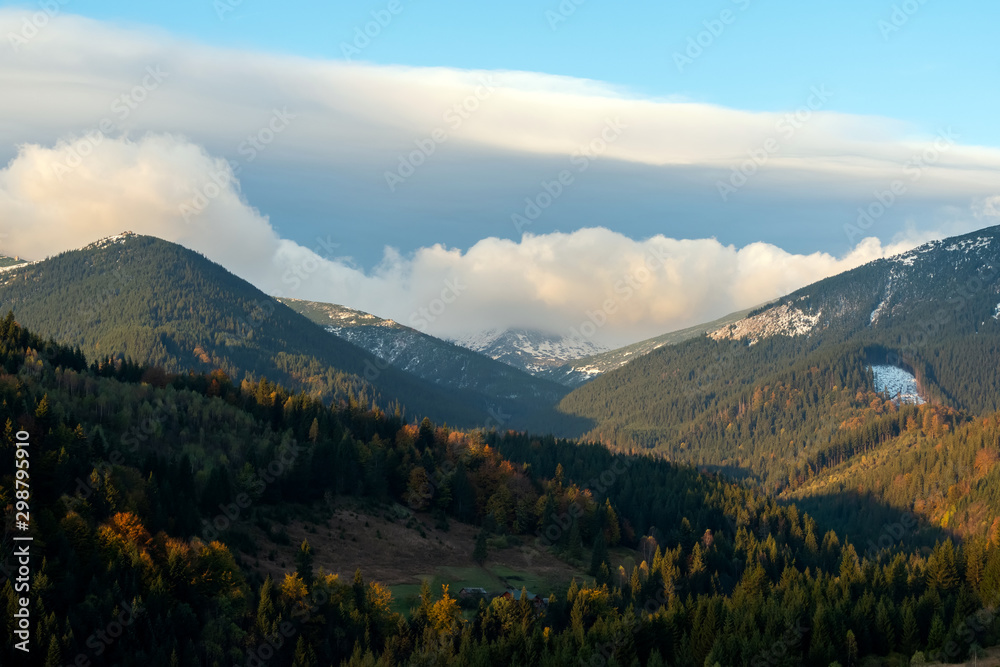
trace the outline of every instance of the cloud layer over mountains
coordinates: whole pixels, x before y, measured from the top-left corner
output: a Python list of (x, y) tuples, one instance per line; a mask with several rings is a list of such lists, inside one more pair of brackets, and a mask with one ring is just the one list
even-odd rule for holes
[[(988, 224), (995, 215), (1000, 150), (962, 145), (960, 130), (918, 134), (895, 121), (823, 111), (836, 92), (820, 86), (804, 91), (800, 108), (771, 113), (741, 111), (681, 100), (643, 100), (599, 83), (532, 73), (386, 67), (233, 51), (186, 43), (171, 36), (59, 15), (22, 42), (0, 51), (0, 158), (11, 161), (0, 172), (0, 250), (38, 259), (128, 229), (178, 242), (210, 257), (271, 294), (343, 303), (447, 337), (498, 327), (530, 327), (568, 335), (583, 328), (604, 346), (630, 342), (747, 307), (925, 239)], [(24, 12), (0, 9), (0, 34), (23, 33)]]

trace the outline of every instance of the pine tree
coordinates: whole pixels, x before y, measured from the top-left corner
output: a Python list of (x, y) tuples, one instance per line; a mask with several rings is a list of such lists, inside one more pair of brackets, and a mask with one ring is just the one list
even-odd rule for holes
[(858, 644), (854, 633), (852, 630), (848, 630), (846, 634), (846, 641), (847, 667), (854, 667), (857, 665), (858, 657)]
[(58, 642), (55, 636), (52, 636), (49, 641), (45, 659), (44, 662), (44, 667), (61, 667), (63, 663), (62, 660), (62, 653)]
[(808, 653), (810, 664), (819, 665), (828, 665), (834, 658), (834, 652), (830, 637), (830, 629), (826, 611), (820, 605), (813, 616), (810, 644)]
[(572, 608), (570, 616), (570, 622), (572, 633), (578, 644), (583, 647), (585, 640), (585, 630), (583, 621), (584, 617), (584, 602), (583, 597), (578, 595), (572, 604)]
[(598, 532), (593, 544), (592, 555), (589, 572), (593, 576), (597, 577), (601, 571), (601, 565), (606, 563), (609, 559), (609, 555), (603, 532)]
[(935, 653), (943, 647), (946, 637), (947, 632), (944, 621), (939, 611), (933, 617), (927, 642), (928, 653)]
[(692, 650), (696, 664), (700, 665), (704, 663), (714, 644), (719, 627), (719, 622), (716, 611), (716, 605), (713, 599), (703, 597), (696, 613), (692, 630)]
[(979, 589), (980, 595), (983, 601), (988, 605), (995, 605), (1000, 604), (1000, 547), (993, 547), (990, 548), (987, 558), (987, 562), (984, 571), (981, 585)]
[(918, 650), (920, 642), (920, 632), (916, 617), (911, 604), (904, 607), (902, 620), (903, 624), (901, 643), (901, 649), (904, 655), (911, 655)]
[(481, 565), (484, 563), (488, 555), (488, 550), (487, 539), (485, 530), (480, 530), (477, 537), (473, 553), (473, 560), (477, 563)]
[(620, 522), (617, 514), (612, 507), (609, 499), (606, 499), (604, 511), (605, 515), (604, 520), (604, 531), (606, 534), (607, 545), (613, 547), (619, 544), (621, 537)]
[(930, 589), (942, 592), (949, 591), (955, 587), (959, 580), (953, 543), (949, 539), (935, 545), (934, 551), (928, 561), (927, 574), (927, 584)]
[(889, 609), (884, 601), (880, 601), (877, 608), (876, 615), (876, 628), (878, 635), (878, 640), (879, 652), (884, 655), (891, 652), (895, 649), (896, 639), (896, 630)]
[(311, 588), (314, 576), (313, 569), (314, 556), (308, 541), (304, 539), (295, 557), (296, 571), (308, 588)]
[(318, 663), (315, 651), (311, 645), (305, 639), (305, 637), (300, 635), (297, 641), (292, 664), (293, 667), (316, 667)]
[(583, 560), (583, 549), (581, 533), (578, 519), (574, 519), (568, 535), (567, 550), (567, 556), (570, 560), (575, 561)]
[(273, 632), (276, 619), (276, 610), (273, 598), (273, 590), (274, 586), (271, 577), (268, 575), (262, 585), (260, 591), (260, 597), (257, 609), (256, 620), (256, 629), (259, 637), (265, 637)]
[(417, 442), (418, 446), (425, 449), (433, 446), (434, 442), (434, 427), (429, 418), (424, 417), (420, 424), (418, 434)]

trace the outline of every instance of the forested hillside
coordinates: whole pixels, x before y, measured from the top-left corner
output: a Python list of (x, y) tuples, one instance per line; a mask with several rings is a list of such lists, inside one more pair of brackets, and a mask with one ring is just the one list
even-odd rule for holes
[(79, 346), (89, 357), (114, 356), (161, 367), (170, 372), (221, 370), (238, 382), (248, 375), (253, 382), (264, 376), (323, 399), (351, 401), (468, 426), (488, 424), (532, 426), (541, 431), (579, 431), (581, 420), (556, 415), (548, 407), (560, 396), (557, 391), (545, 402), (533, 396), (511, 397), (505, 400), (467, 388), (459, 390), (406, 373), (352, 344), (331, 335), (312, 322), (196, 252), (156, 238), (127, 233), (41, 262), (0, 273), (0, 306), (13, 310), (23, 324), (66, 345)]
[[(814, 515), (841, 525), (851, 523), (873, 525), (864, 508), (885, 505), (964, 538), (986, 537), (1000, 540), (1000, 417), (996, 414), (980, 418), (964, 417), (951, 411), (923, 407), (905, 409), (877, 425), (853, 430), (857, 437), (852, 445), (847, 439), (816, 457), (813, 468), (817, 473), (786, 491), (785, 496), (811, 508)], [(908, 534), (917, 528), (916, 522), (911, 521)]]
[(559, 367), (544, 372), (541, 376), (551, 378), (566, 385), (574, 387), (581, 385), (599, 375), (613, 370), (665, 346), (674, 345), (703, 336), (707, 333), (728, 325), (745, 317), (752, 309), (747, 309), (729, 314), (713, 321), (674, 331), (605, 352), (577, 359)]
[(923, 396), (935, 404), (981, 415), (1000, 409), (1000, 374), (996, 373), (1000, 350), (1000, 318), (996, 317), (1000, 295), (1000, 231), (995, 227), (963, 237), (932, 243), (892, 259), (878, 261), (806, 287), (709, 336), (659, 349), (574, 391), (561, 402), (561, 409), (596, 422), (587, 437), (624, 450), (655, 450), (674, 460), (720, 469), (737, 476), (752, 476), (777, 491), (810, 475), (811, 461), (824, 450), (842, 448), (864, 428), (878, 428), (895, 409), (875, 393), (869, 365), (889, 363), (913, 370)]
[(396, 322), (334, 304), (278, 297), (280, 302), (311, 320), (333, 335), (353, 343), (395, 367), (436, 384), (464, 391), (471, 390), (491, 399), (499, 406), (506, 404), (523, 404), (529, 401), (546, 406), (556, 404), (569, 390), (555, 382), (535, 377), (519, 369), (446, 341), (428, 335)]
[[(1000, 622), (983, 608), (1000, 597), (1000, 548), (995, 533), (957, 545), (940, 532), (933, 548), (920, 553), (903, 544), (867, 553), (793, 506), (780, 504), (753, 489), (656, 459), (615, 454), (602, 447), (514, 433), (455, 431), (424, 421), (418, 426), (361, 405), (326, 404), (266, 381), (233, 383), (223, 372), (192, 376), (114, 361), (88, 364), (81, 352), (41, 340), (8, 318), (0, 322), (0, 502), (10, 511), (14, 496), (14, 433), (24, 430), (30, 437), (32, 525), (37, 555), (32, 607), (46, 664), (68, 664), (82, 654), (95, 665), (224, 664), (324, 665), (329, 664), (588, 664), (752, 665), (852, 664), (863, 656), (929, 651), (956, 658), (1000, 638)], [(334, 493), (378, 503), (401, 502), (446, 522), (463, 521), (581, 564), (594, 579), (564, 583), (543, 606), (499, 597), (463, 617), (454, 591), (425, 591), (408, 617), (392, 612), (389, 590), (358, 573), (330, 573), (314, 566), (316, 556), (306, 541), (281, 579), (261, 578), (250, 565), (254, 544), (245, 537), (249, 525), (263, 525), (277, 535), (265, 509), (328, 502)], [(611, 569), (609, 550), (633, 549), (640, 564), (630, 571)], [(221, 507), (237, 502), (245, 514), (213, 533)], [(119, 618), (121, 635), (106, 643), (98, 633)], [(13, 658), (10, 626), (2, 647), (4, 664)], [(10, 579), (1, 587), (5, 605), (13, 605)], [(6, 564), (13, 545), (7, 535), (1, 549)]]

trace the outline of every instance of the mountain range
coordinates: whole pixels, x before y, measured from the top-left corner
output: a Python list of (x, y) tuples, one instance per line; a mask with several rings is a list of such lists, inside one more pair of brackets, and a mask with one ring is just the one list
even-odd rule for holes
[[(92, 623), (142, 601), (142, 622), (129, 626), (101, 664), (236, 664), (321, 592), (295, 643), (274, 649), (283, 664), (392, 664), (446, 651), (452, 664), (591, 663), (610, 641), (617, 664), (760, 664), (891, 664), (917, 663), (924, 651), (958, 659), (1000, 641), (1000, 622), (968, 623), (1000, 599), (1000, 227), (925, 245), (810, 285), (764, 306), (617, 350), (572, 359), (587, 350), (535, 332), (503, 332), (466, 341), (512, 363), (337, 305), (270, 297), (203, 256), (157, 238), (126, 233), (41, 261), (0, 268), (0, 330), (0, 452), (30, 433), (39, 638), (52, 665), (83, 651)], [(0, 456), (0, 500), (14, 498), (15, 456)], [(497, 586), (514, 589), (481, 603), (468, 591)], [(10, 561), (14, 543), (0, 538), (0, 565)], [(0, 602), (14, 609), (13, 587), (5, 585)], [(0, 649), (5, 664), (15, 652), (9, 640)], [(475, 620), (461, 624), (463, 606)]]
[(568, 392), (566, 388), (461, 346), (431, 336), (396, 322), (339, 305), (288, 298), (276, 298), (279, 302), (310, 319), (335, 337), (345, 340), (369, 352), (388, 364), (431, 382), (457, 390), (478, 392), (495, 400), (499, 409), (503, 403), (526, 400), (552, 405)]
[(890, 364), (913, 374), (922, 397), (934, 404), (979, 413), (1000, 409), (1000, 378), (995, 360), (1000, 349), (1000, 320), (995, 317), (1000, 299), (1000, 228), (993, 227), (960, 237), (929, 243), (901, 255), (875, 261), (801, 289), (738, 320), (682, 344), (658, 349), (600, 377), (569, 394), (561, 403), (562, 410), (593, 420), (596, 425), (585, 437), (617, 447), (651, 449), (676, 460), (722, 468), (737, 474), (750, 474), (781, 487), (809, 472), (811, 458), (841, 438), (855, 411), (865, 409), (875, 391), (872, 364)]
[[(985, 360), (993, 353), (1000, 314), (996, 275), (1000, 245), (995, 227), (964, 236), (930, 243), (899, 256), (873, 262), (799, 290), (769, 304), (614, 350), (600, 350), (588, 341), (562, 338), (536, 331), (492, 331), (454, 343), (441, 340), (395, 322), (337, 305), (291, 299), (274, 299), (198, 254), (159, 239), (126, 233), (44, 261), (13, 266), (12, 258), (0, 274), (0, 301), (32, 329), (94, 355), (119, 354), (175, 372), (220, 369), (234, 377), (270, 378), (330, 399), (403, 406), (418, 414), (467, 425), (513, 426), (572, 435), (582, 434), (622, 446), (671, 447), (669, 435), (655, 428), (657, 405), (676, 405), (677, 397), (711, 396), (704, 410), (738, 389), (842, 345), (863, 349), (866, 362), (885, 358), (914, 373), (924, 396), (974, 410), (1000, 408), (1000, 382), (984, 376), (989, 391), (977, 396), (963, 389), (963, 378), (983, 373)], [(668, 385), (649, 381), (656, 377), (673, 378)], [(735, 367), (745, 359), (754, 361), (742, 371)]]
[[(566, 392), (562, 387), (520, 373), (487, 359), (464, 372), (469, 382), (436, 374), (408, 372), (334, 335), (196, 252), (156, 238), (126, 232), (42, 261), (9, 268), (0, 273), (0, 305), (15, 312), (18, 321), (43, 335), (81, 349), (89, 358), (118, 357), (158, 366), (171, 373), (222, 371), (237, 381), (268, 379), (328, 400), (380, 406), (384, 410), (406, 409), (411, 414), (468, 426), (534, 426), (543, 431), (577, 430), (575, 418), (553, 414), (551, 407)], [(488, 365), (496, 376), (484, 381), (479, 370)]]

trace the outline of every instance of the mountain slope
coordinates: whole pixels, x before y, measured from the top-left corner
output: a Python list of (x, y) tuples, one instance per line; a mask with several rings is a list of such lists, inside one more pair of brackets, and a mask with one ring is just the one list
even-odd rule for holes
[(633, 360), (668, 345), (675, 345), (707, 333), (730, 325), (746, 317), (754, 309), (746, 309), (725, 316), (716, 320), (671, 332), (622, 347), (573, 360), (567, 364), (545, 372), (543, 375), (571, 387), (576, 387), (597, 376), (620, 367)]
[[(273, 385), (238, 385), (210, 376), (178, 376), (162, 387), (139, 382), (122, 369), (96, 368), (75, 351), (53, 347), (5, 316), (0, 322), (0, 451), (22, 451), (14, 425), (30, 434), (33, 608), (43, 620), (31, 634), (36, 646), (49, 646), (47, 664), (62, 664), (60, 656), (90, 655), (109, 618), (120, 619), (116, 640), (104, 643), (95, 665), (264, 663), (255, 647), (274, 645), (273, 664), (591, 664), (595, 655), (614, 655), (616, 664), (747, 665), (778, 655), (773, 664), (821, 665), (902, 651), (963, 645), (969, 618), (990, 620), (1000, 587), (1000, 542), (955, 544), (930, 527), (919, 541), (938, 544), (925, 554), (894, 546), (876, 560), (797, 508), (742, 485), (653, 458), (623, 456), (599, 447), (510, 432), (465, 432), (422, 424), (419, 428), (375, 412), (331, 406)], [(390, 588), (356, 567), (357, 544), (378, 549), (374, 556), (399, 582), (446, 574), (453, 590), (483, 584), (488, 569), (549, 597), (544, 613), (502, 596), (464, 616), (445, 586), (439, 595), (425, 590), (430, 618), (399, 594), (411, 617), (396, 615)], [(481, 527), (486, 563), (457, 567), (417, 561), (416, 552), (444, 551), (443, 531), (465, 534), (465, 559), (472, 550), (473, 524)], [(16, 543), (7, 535), (0, 542), (0, 582), (4, 609), (15, 609)], [(13, 455), (0, 456), (0, 499), (12, 499), (22, 475)], [(0, 664), (21, 664), (12, 631), (0, 645)], [(274, 627), (295, 618), (298, 641), (273, 642)], [(907, 518), (868, 507), (874, 528)], [(985, 643), (1000, 638), (1000, 622), (978, 630)], [(556, 557), (565, 561), (556, 579), (545, 576)], [(589, 576), (570, 582), (561, 577), (589, 567)], [(804, 628), (813, 638), (793, 637), (790, 628)], [(841, 635), (858, 637), (853, 646), (835, 639)], [(435, 616), (449, 624), (436, 630)]]
[(600, 347), (585, 339), (551, 334), (537, 330), (516, 329), (490, 330), (456, 340), (456, 344), (537, 376), (547, 377), (565, 384), (554, 370), (565, 365), (569, 362), (602, 352)]
[[(222, 370), (238, 381), (246, 374), (267, 378), (327, 399), (346, 400), (353, 397), (366, 406), (373, 401), (388, 409), (397, 400), (412, 413), (468, 425), (484, 425), (490, 420), (491, 399), (473, 392), (458, 392), (426, 381), (385, 364), (362, 349), (330, 335), (305, 318), (199, 254), (160, 239), (126, 233), (44, 261), (0, 273), (0, 308), (13, 309), (19, 321), (42, 334), (81, 348), (88, 357), (116, 354), (161, 367), (171, 372)], [(525, 416), (509, 408), (512, 422)]]
[(844, 424), (870, 423), (892, 408), (876, 391), (870, 365), (888, 363), (914, 372), (924, 398), (978, 413), (1000, 410), (1000, 321), (993, 317), (1000, 301), (1000, 228), (994, 227), (967, 235), (925, 245), (897, 257), (876, 261), (809, 286), (705, 336), (657, 350), (599, 378), (567, 395), (560, 408), (597, 422), (588, 436), (616, 447), (656, 449), (675, 459), (758, 477), (779, 488), (809, 471), (809, 457), (847, 436)]
[(276, 299), (326, 329), (325, 330), (366, 350), (388, 363), (431, 382), (461, 390), (472, 390), (505, 402), (530, 400), (554, 404), (569, 391), (556, 383), (536, 378), (518, 369), (462, 347), (436, 338), (390, 320), (386, 320), (370, 314), (333, 304), (285, 298)]
[(914, 369), (921, 386), (932, 398), (977, 412), (1000, 409), (1000, 374), (996, 373), (1000, 339), (1000, 227), (992, 227), (958, 237), (928, 243), (900, 255), (873, 262), (799, 290), (744, 320), (712, 333), (712, 338), (745, 340), (752, 343), (774, 335), (808, 336), (826, 344), (846, 341), (882, 348), (881, 352)]
[[(837, 447), (826, 450), (814, 462), (816, 474), (784, 492), (784, 498), (806, 508), (814, 517), (824, 520), (855, 516), (873, 502), (922, 517), (929, 525), (947, 530), (964, 538), (984, 535), (1000, 543), (1000, 443), (1000, 413), (981, 418), (965, 418), (953, 411), (925, 407), (902, 409), (896, 416), (894, 424), (877, 438), (864, 443), (859, 451)], [(887, 537), (889, 545), (898, 542), (903, 535), (897, 530)], [(886, 546), (886, 535), (878, 535), (882, 548)]]
[(16, 266), (18, 266), (28, 263), (18, 257), (0, 256), (0, 269), (3, 269)]

